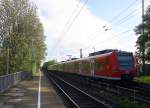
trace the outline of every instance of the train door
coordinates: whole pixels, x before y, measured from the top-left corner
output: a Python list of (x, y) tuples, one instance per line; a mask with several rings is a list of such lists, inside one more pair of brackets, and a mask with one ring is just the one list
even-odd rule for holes
[(90, 66), (91, 76), (94, 76), (94, 59), (91, 59)]

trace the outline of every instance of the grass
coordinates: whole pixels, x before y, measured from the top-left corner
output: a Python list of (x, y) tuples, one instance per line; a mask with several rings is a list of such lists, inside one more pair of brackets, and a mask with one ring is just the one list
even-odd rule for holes
[(135, 81), (139, 82), (144, 83), (150, 84), (150, 76), (141, 76), (136, 78), (135, 77)]
[(119, 95), (118, 96), (107, 92), (102, 93), (104, 94), (100, 93), (99, 93), (102, 97), (102, 95), (108, 97), (109, 97), (113, 100), (114, 100), (124, 107), (125, 108), (149, 108), (149, 104), (143, 103), (144, 102), (135, 101), (132, 99), (128, 97)]

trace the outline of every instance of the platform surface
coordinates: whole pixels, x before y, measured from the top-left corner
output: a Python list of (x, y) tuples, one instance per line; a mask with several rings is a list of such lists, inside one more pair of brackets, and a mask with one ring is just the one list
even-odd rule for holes
[[(34, 76), (32, 80), (23, 81), (19, 83), (3, 93), (0, 94), (0, 108), (65, 108), (62, 101), (53, 88), (51, 84), (43, 74), (41, 74), (41, 83), (40, 90), (39, 89), (39, 83), (40, 75)], [(39, 91), (40, 91), (40, 95), (39, 96)], [(41, 99), (40, 100), (40, 101), (37, 100)]]

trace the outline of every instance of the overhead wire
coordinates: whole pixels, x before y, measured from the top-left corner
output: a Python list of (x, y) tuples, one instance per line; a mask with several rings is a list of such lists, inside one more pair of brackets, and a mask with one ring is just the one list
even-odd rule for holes
[(74, 8), (66, 22), (62, 31), (60, 35), (61, 37), (61, 38), (60, 38), (57, 40), (55, 46), (54, 44), (54, 49), (56, 47), (59, 42), (59, 40), (60, 42), (63, 35), (65, 31), (66, 28), (70, 22), (73, 16), (73, 13), (74, 15), (76, 11), (79, 7), (81, 0), (78, 0), (78, 3), (77, 3), (75, 8)]
[(86, 0), (83, 4), (81, 8), (80, 9), (71, 22), (67, 28), (67, 32), (68, 32), (77, 18), (80, 14), (86, 4), (87, 4), (88, 0)]
[[(118, 20), (120, 21), (114, 21), (119, 18), (116, 17), (122, 16), (121, 15), (122, 13), (127, 10), (132, 6), (135, 4), (133, 3), (135, 3), (139, 0), (136, 0), (133, 2), (126, 8), (117, 15), (111, 19), (111, 23), (112, 21), (114, 25), (115, 23), (117, 26), (122, 24), (126, 22), (126, 21), (130, 21), (128, 20), (134, 18), (131, 16), (133, 16), (135, 12), (139, 11), (140, 8), (138, 8), (129, 13), (128, 15), (120, 19)], [(121, 34), (125, 34), (129, 32), (129, 31), (133, 31), (132, 30), (129, 30), (125, 31), (121, 33), (119, 33), (119, 34), (109, 38), (98, 43), (98, 44), (102, 44), (107, 41), (108, 41), (117, 37)], [(88, 49), (91, 45), (91, 44), (87, 47), (83, 48), (83, 50), (84, 50)], [(106, 25), (105, 24), (105, 26), (106, 26)], [(94, 43), (94, 45), (95, 45), (95, 44)]]
[[(64, 28), (69, 24), (73, 16), (79, 7), (80, 3), (81, 0), (77, 0), (78, 2), (75, 7), (68, 19), (66, 23), (65, 22), (65, 27)], [(64, 30), (63, 29), (63, 31), (64, 31)]]
[[(136, 0), (132, 2), (128, 7), (121, 11), (121, 12), (111, 19), (112, 20), (110, 21), (115, 23), (113, 24), (117, 24), (118, 27), (118, 24), (117, 23), (121, 24), (125, 22), (126, 20), (127, 22), (127, 18), (128, 20), (130, 16), (134, 14), (132, 13), (138, 11), (139, 8), (135, 10), (134, 10), (131, 12), (129, 14), (118, 21), (116, 22), (114, 22), (115, 20), (119, 18), (117, 17), (120, 17), (122, 13), (123, 13), (131, 8), (138, 0)], [(104, 27), (107, 25), (103, 26)], [(132, 16), (132, 18), (133, 18), (133, 17)]]
[[(133, 17), (131, 16), (133, 16), (135, 12), (139, 11), (140, 8), (138, 8), (129, 13), (129, 14), (118, 21), (116, 22), (117, 21), (113, 21), (117, 18), (118, 19), (117, 17), (121, 16), (122, 12), (123, 12), (131, 7), (134, 3), (138, 1), (139, 0), (136, 0), (130, 4), (127, 8), (120, 12), (117, 16), (113, 17), (111, 21), (115, 23), (112, 23), (117, 25), (117, 26), (126, 22), (126, 21), (130, 21), (127, 19), (132, 19)], [(115, 38), (119, 36), (121, 34), (125, 34), (129, 32), (129, 31), (133, 31), (132, 30), (129, 30), (125, 31), (121, 33), (119, 33), (119, 35), (116, 35), (107, 39), (102, 41), (99, 43), (97, 44), (103, 44), (105, 42)], [(87, 47), (82, 50), (84, 50), (88, 49), (88, 47)], [(94, 43), (94, 45), (95, 45), (95, 44)], [(90, 46), (91, 46), (91, 45), (90, 44)]]
[(116, 24), (117, 26), (123, 23), (124, 22), (125, 22), (129, 19), (130, 19), (134, 18), (130, 16), (134, 16), (135, 12), (139, 11), (140, 8), (138, 8), (136, 9), (129, 13), (129, 14), (118, 21), (112, 24)]
[[(130, 33), (128, 32), (133, 30), (131, 29), (124, 31), (115, 35), (113, 35), (113, 36), (99, 42), (94, 44), (94, 45), (99, 44), (101, 44), (105, 42), (115, 38), (119, 36), (123, 36), (120, 34), (123, 34)], [(85, 50), (89, 48), (92, 44), (91, 44), (86, 47), (82, 49)]]
[[(132, 19), (134, 16), (135, 12), (138, 12), (137, 15), (139, 12), (138, 11), (142, 8), (140, 6), (138, 9), (137, 7), (134, 11), (133, 9), (129, 14), (126, 14), (128, 15), (122, 18), (116, 22), (114, 22), (111, 24), (117, 25), (117, 26), (124, 23), (125, 22), (129, 20), (127, 19)], [(145, 3), (149, 3), (150, 1), (145, 1)], [(138, 0), (136, 0), (136, 1), (137, 1)], [(132, 18), (132, 16), (133, 16), (133, 17)]]
[[(127, 21), (130, 17), (133, 18), (133, 17), (131, 17), (134, 13), (135, 12), (138, 11), (139, 8), (138, 9), (136, 9), (129, 13), (128, 15), (122, 18), (123, 18), (116, 22), (116, 21), (114, 22), (115, 19), (117, 19), (117, 17), (121, 16), (122, 13), (125, 11), (129, 10), (131, 6), (133, 6), (138, 0), (133, 1), (127, 8), (124, 9), (123, 11), (120, 12), (120, 13), (111, 19), (111, 22), (114, 22), (114, 24), (117, 24), (117, 27), (119, 24), (121, 24)], [(127, 33), (129, 30), (125, 31), (121, 33), (122, 34), (122, 33)], [(112, 38), (116, 38), (114, 36), (111, 38), (112, 39)], [(83, 49), (87, 49), (88, 47), (85, 48)], [(108, 39), (106, 41), (110, 40), (110, 39)], [(118, 24), (117, 23), (118, 23)], [(106, 26), (106, 25), (105, 26)], [(131, 31), (131, 30), (130, 30)], [(120, 34), (120, 33), (119, 33)], [(116, 36), (116, 35), (115, 35)], [(118, 36), (118, 35), (117, 36)], [(91, 45), (90, 45), (91, 46)]]
[[(134, 10), (131, 12), (127, 16), (124, 17), (117, 22), (115, 22), (117, 24), (117, 27), (119, 24), (121, 24), (127, 21), (128, 18), (129, 20), (130, 16), (132, 16), (134, 13), (135, 12), (139, 10), (139, 8)], [(127, 8), (120, 12), (122, 12), (127, 9), (129, 9), (137, 0), (135, 0), (134, 2), (132, 2), (132, 4), (130, 4)], [(123, 32), (121, 34), (126, 32), (127, 33), (129, 30)], [(117, 16), (120, 16), (121, 15), (121, 13), (118, 14)], [(113, 19), (116, 17), (112, 18), (112, 21), (113, 21)], [(82, 49), (87, 49), (88, 47)], [(113, 36), (112, 38), (116, 38)], [(130, 17), (133, 18), (133, 17)], [(117, 23), (118, 23), (118, 24)], [(105, 26), (106, 26), (106, 25)], [(130, 30), (131, 31), (131, 30)], [(120, 33), (119, 33), (120, 34)], [(115, 36), (116, 36), (116, 35)], [(117, 35), (118, 36), (118, 35)], [(108, 40), (109, 40), (109, 39)], [(107, 40), (106, 40), (107, 41)], [(90, 45), (91, 46), (91, 45)]]
[[(88, 0), (86, 0), (80, 9), (77, 14), (76, 14), (71, 22), (70, 24), (69, 22), (67, 29), (66, 28), (66, 33), (69, 32), (69, 31), (71, 28), (73, 24), (79, 15), (86, 4), (87, 4)], [(111, 19), (111, 22), (117, 23), (115, 20), (119, 18), (121, 15), (123, 13), (131, 8), (131, 5), (132, 7), (135, 3), (136, 2), (139, 0), (136, 0), (134, 1), (126, 8), (117, 15)], [(126, 19), (128, 18), (132, 15), (130, 14), (133, 14), (133, 12), (129, 14), (118, 21), (119, 25), (121, 23), (119, 22), (123, 23), (128, 20)], [(126, 31), (125, 31), (114, 36), (109, 39), (109, 37), (107, 40), (103, 40), (102, 44), (103, 42), (104, 44), (104, 42), (112, 39), (113, 38), (118, 37), (119, 34), (120, 34), (127, 33), (130, 31), (128, 30)], [(64, 36), (65, 32), (62, 36), (64, 37), (65, 35)], [(62, 39), (61, 37), (60, 42)], [(84, 49), (86, 49), (85, 47)], [(59, 44), (59, 41), (58, 42)]]
[(126, 8), (121, 11), (109, 21), (112, 22), (113, 22), (121, 16), (121, 14), (122, 14), (128, 10), (134, 5), (135, 5), (135, 3), (139, 0), (136, 0), (134, 1)]
[[(62, 35), (61, 33), (61, 38), (59, 38), (54, 46), (53, 50), (54, 50), (64, 37), (66, 33), (68, 33), (72, 26), (75, 21), (80, 14), (86, 4), (87, 4), (88, 0), (85, 0), (85, 2), (83, 4), (80, 8), (76, 15), (75, 15), (70, 23), (69, 22), (68, 20), (67, 23), (69, 23), (67, 28), (66, 26), (66, 31), (63, 31)], [(77, 6), (78, 6), (78, 5), (77, 4)]]
[[(134, 3), (135, 3), (139, 0), (136, 0), (133, 2), (126, 8), (117, 15), (114, 17), (113, 17), (111, 21), (115, 23), (114, 24), (116, 23), (118, 25), (117, 23), (121, 24), (127, 21), (128, 18), (129, 20), (130, 16), (131, 16), (135, 13), (134, 12), (138, 11), (139, 8), (134, 10), (131, 12), (129, 14), (118, 21), (117, 22), (115, 21), (116, 17), (122, 16), (120, 15), (125, 11), (130, 9), (132, 5), (133, 7)], [(133, 31), (131, 30), (127, 30), (125, 31), (120, 33), (114, 36), (112, 36), (112, 37), (105, 40), (104, 39), (102, 43), (104, 43), (104, 42), (112, 39), (119, 36), (120, 35), (124, 33), (126, 34), (127, 33), (130, 31)], [(92, 45), (89, 46), (85, 48), (83, 48), (83, 50), (87, 49)], [(133, 18), (132, 16), (131, 18)], [(99, 44), (101, 44), (100, 42)], [(79, 48), (78, 47), (78, 49), (79, 49)]]

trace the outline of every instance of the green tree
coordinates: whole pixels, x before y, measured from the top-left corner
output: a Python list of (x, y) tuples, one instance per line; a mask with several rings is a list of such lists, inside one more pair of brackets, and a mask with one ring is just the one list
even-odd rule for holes
[(57, 63), (57, 61), (55, 60), (51, 60), (49, 61), (44, 63), (42, 67), (43, 69), (47, 69), (48, 67), (49, 66)]
[[(138, 36), (138, 38), (136, 42), (137, 52), (136, 52), (138, 57), (139, 57), (142, 62), (143, 54), (144, 56), (144, 60), (145, 58), (146, 62), (150, 62), (150, 43), (149, 45), (150, 39), (150, 6), (148, 6), (146, 10), (146, 12), (144, 16), (144, 25), (143, 24), (139, 24), (139, 25), (135, 27), (135, 32)], [(142, 31), (143, 27), (144, 26), (144, 35)], [(144, 51), (144, 55), (143, 53)]]
[(9, 72), (14, 72), (23, 70), (26, 71), (31, 71), (33, 63), (37, 64), (39, 67), (39, 63), (40, 65), (42, 59), (44, 59), (45, 55), (46, 46), (44, 42), (45, 38), (43, 31), (43, 27), (37, 15), (36, 7), (33, 3), (28, 0), (0, 0), (0, 73), (2, 74), (6, 73), (7, 69)]

